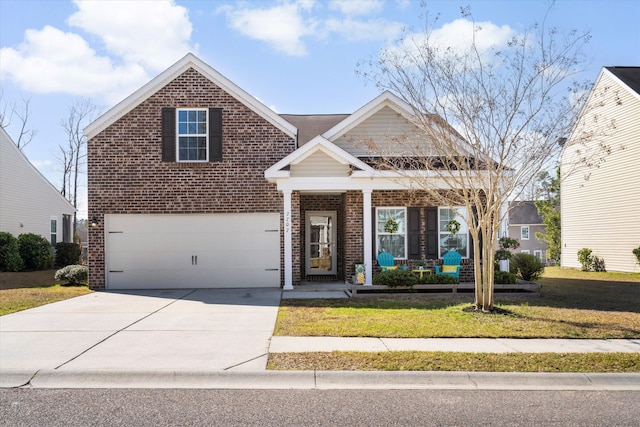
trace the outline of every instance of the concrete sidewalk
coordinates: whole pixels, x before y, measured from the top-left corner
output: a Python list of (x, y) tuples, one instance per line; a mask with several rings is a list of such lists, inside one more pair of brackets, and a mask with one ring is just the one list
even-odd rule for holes
[(399, 351), (423, 351), (505, 353), (511, 352), (532, 353), (550, 352), (559, 353), (618, 352), (640, 353), (640, 339), (619, 339), (603, 340), (581, 339), (521, 339), (499, 338), (377, 338), (345, 337), (303, 337), (273, 336), (270, 341), (269, 353), (302, 352), (359, 351), (372, 352)]

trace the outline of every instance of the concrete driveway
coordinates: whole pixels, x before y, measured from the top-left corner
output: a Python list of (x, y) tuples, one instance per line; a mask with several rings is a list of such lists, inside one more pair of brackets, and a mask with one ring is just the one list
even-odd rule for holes
[(281, 289), (194, 289), (188, 290), (159, 290), (99, 292), (0, 317), (0, 370), (35, 372), (42, 369), (69, 370), (100, 370), (121, 371), (160, 370), (182, 371), (265, 370), (269, 344), (274, 328), (281, 295)]

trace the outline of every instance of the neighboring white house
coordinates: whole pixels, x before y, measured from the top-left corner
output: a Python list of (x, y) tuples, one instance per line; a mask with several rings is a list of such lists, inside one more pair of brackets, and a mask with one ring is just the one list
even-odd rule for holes
[[(576, 253), (582, 248), (591, 248), (594, 254), (604, 259), (607, 270), (629, 272), (640, 271), (631, 249), (640, 247), (640, 67), (604, 67), (601, 71), (579, 121), (566, 142), (561, 159), (561, 205), (562, 245), (561, 266), (580, 268)], [(591, 136), (583, 140), (590, 131)]]
[(32, 233), (40, 235), (50, 241), (53, 247), (58, 242), (72, 242), (72, 222), (75, 209), (43, 175), (35, 168), (18, 148), (4, 129), (0, 129), (0, 231), (9, 232), (16, 237), (20, 234), (27, 233)]

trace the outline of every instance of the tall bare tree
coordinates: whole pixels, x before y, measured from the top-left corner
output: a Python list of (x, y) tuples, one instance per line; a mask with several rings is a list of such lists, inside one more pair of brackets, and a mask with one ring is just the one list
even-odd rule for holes
[[(505, 44), (488, 46), (482, 38), (482, 27), (474, 22), (469, 9), (462, 9), (463, 19), (473, 23), (466, 47), (452, 46), (435, 31), (437, 20), (425, 15), (423, 31), (406, 35), (395, 47), (385, 49), (375, 58), (360, 65), (359, 73), (379, 87), (394, 92), (414, 109), (413, 120), (421, 135), (422, 144), (410, 137), (398, 139), (393, 153), (382, 156), (379, 166), (396, 173), (411, 188), (420, 190), (440, 206), (463, 207), (473, 242), (476, 308), (483, 311), (492, 310), (494, 303), (494, 254), (502, 223), (508, 212), (508, 200), (516, 198), (545, 169), (557, 158), (562, 148), (557, 139), (568, 135), (584, 103), (590, 84), (573, 81), (584, 63), (582, 51), (590, 38), (589, 33), (567, 32), (537, 24), (516, 35), (512, 35)], [(372, 153), (380, 149), (370, 141)]]
[[(62, 162), (63, 170), (63, 179), (61, 193), (72, 203), (74, 207), (78, 207), (79, 184), (80, 176), (85, 172), (83, 169), (86, 163), (86, 148), (87, 140), (83, 133), (83, 128), (91, 122), (99, 112), (98, 107), (92, 104), (89, 98), (79, 98), (69, 109), (69, 113), (66, 119), (61, 120), (61, 125), (64, 129), (67, 136), (67, 142), (59, 146), (59, 155), (58, 159)], [(74, 214), (74, 233), (76, 232), (77, 226), (77, 214)]]
[(21, 151), (32, 141), (37, 132), (29, 127), (30, 107), (31, 99), (22, 97), (22, 102), (20, 108), (15, 102), (9, 103), (4, 100), (4, 93), (0, 90), (0, 127), (6, 130), (10, 126), (13, 121), (15, 116), (18, 121), (19, 130), (18, 135), (14, 140), (16, 144)]

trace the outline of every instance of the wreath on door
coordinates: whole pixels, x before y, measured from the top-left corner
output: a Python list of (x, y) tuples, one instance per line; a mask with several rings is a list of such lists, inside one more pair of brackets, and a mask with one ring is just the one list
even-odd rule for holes
[(392, 219), (390, 219), (385, 223), (384, 230), (385, 232), (390, 233), (392, 234), (397, 232), (398, 230), (398, 225), (396, 221)]

